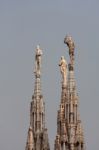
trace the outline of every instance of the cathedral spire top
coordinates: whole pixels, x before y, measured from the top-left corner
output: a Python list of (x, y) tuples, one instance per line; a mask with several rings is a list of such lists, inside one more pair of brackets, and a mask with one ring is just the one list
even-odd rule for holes
[[(78, 113), (79, 115), (78, 108), (78, 97), (76, 91), (76, 85), (74, 75), (74, 53), (75, 45), (71, 36), (66, 36), (64, 40), (64, 43), (67, 44), (67, 45), (69, 49), (70, 62), (67, 70), (66, 60), (62, 56), (61, 59), (60, 64), (59, 64), (62, 76), (62, 89), (61, 96), (60, 107), (58, 111), (57, 118), (57, 134), (55, 141), (54, 150), (85, 150), (83, 134), (82, 126), (81, 125), (81, 121), (79, 117), (78, 119)], [(68, 73), (67, 75), (67, 71), (68, 69)], [(65, 83), (65, 87), (64, 85)]]
[[(32, 98), (32, 100), (30, 106), (30, 127), (28, 133), (28, 137), (26, 146), (26, 150), (50, 150), (48, 136), (47, 129), (45, 127), (45, 103), (43, 99), (43, 95), (41, 91), (41, 67), (42, 55), (42, 51), (39, 46), (39, 44), (36, 48), (35, 59), (35, 71), (34, 69), (35, 79), (34, 92)], [(31, 148), (33, 149), (30, 149)]]
[(35, 69), (34, 71), (35, 77), (35, 82), (34, 93), (33, 97), (36, 97), (37, 100), (36, 101), (39, 99), (40, 99), (41, 93), (41, 69), (42, 57), (42, 53), (43, 55), (41, 48), (40, 50), (40, 46), (38, 45), (37, 45), (35, 53), (35, 67), (34, 65)]

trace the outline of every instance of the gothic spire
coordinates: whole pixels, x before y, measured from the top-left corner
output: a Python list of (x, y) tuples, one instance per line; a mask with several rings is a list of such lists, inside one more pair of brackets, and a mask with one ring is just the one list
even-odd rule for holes
[[(60, 107), (58, 111), (57, 122), (57, 134), (55, 142), (55, 146), (54, 149), (57, 150), (85, 150), (84, 147), (84, 142), (82, 129), (81, 125), (81, 121), (78, 117), (79, 114), (78, 109), (78, 96), (76, 92), (76, 86), (74, 74), (74, 53), (75, 45), (71, 36), (66, 36), (64, 40), (64, 43), (67, 44), (67, 45), (69, 49), (70, 62), (68, 66), (68, 71), (66, 71), (67, 69), (67, 65), (65, 65), (66, 64), (65, 61), (62, 62), (64, 65), (63, 66), (59, 65), (64, 68), (61, 68), (62, 78), (62, 85), (61, 100)], [(69, 72), (68, 73), (68, 74), (65, 73)], [(64, 83), (66, 84), (63, 84)]]
[(35, 79), (34, 92), (32, 98), (30, 109), (30, 125), (32, 129), (28, 131), (32, 131), (27, 134), (31, 133), (31, 134), (33, 138), (33, 140), (32, 140), (34, 144), (33, 145), (33, 149), (29, 149), (29, 145), (28, 143), (26, 147), (27, 149), (25, 150), (49, 150), (50, 148), (49, 149), (49, 144), (48, 137), (47, 128), (45, 128), (45, 103), (43, 99), (43, 97), (41, 89), (41, 65), (42, 55), (42, 51), (38, 45), (36, 49), (35, 60), (35, 71), (34, 69)]

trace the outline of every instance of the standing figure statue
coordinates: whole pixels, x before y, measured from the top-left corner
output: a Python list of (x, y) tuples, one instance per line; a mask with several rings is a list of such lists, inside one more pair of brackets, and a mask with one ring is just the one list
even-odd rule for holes
[(74, 63), (74, 53), (75, 45), (73, 40), (71, 36), (66, 36), (64, 39), (64, 43), (67, 44), (67, 45), (69, 49), (70, 62), (72, 66)]
[(31, 126), (29, 127), (28, 136), (28, 141), (30, 144), (33, 143), (33, 131)]
[(68, 71), (67, 66), (67, 62), (64, 57), (65, 56), (61, 56), (61, 59), (59, 63), (60, 69), (60, 71), (62, 75), (62, 82), (65, 86), (67, 82), (67, 73), (68, 75), (67, 71), (68, 73), (67, 69)]
[(42, 53), (43, 55), (41, 48), (40, 50), (39, 44), (36, 49), (35, 62), (35, 71), (33, 71), (37, 74), (35, 75), (40, 75), (41, 71), (40, 73), (41, 67), (41, 59)]

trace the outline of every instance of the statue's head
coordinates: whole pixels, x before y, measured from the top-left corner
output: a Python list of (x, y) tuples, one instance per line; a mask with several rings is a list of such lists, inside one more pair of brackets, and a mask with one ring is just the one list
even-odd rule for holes
[(64, 39), (64, 43), (67, 44), (71, 41), (72, 41), (72, 37), (68, 35), (66, 35), (66, 37)]
[(32, 131), (32, 128), (30, 124), (29, 131)]
[(68, 48), (73, 47), (74, 50), (75, 47), (74, 42), (71, 36), (67, 35), (64, 39), (64, 43), (68, 45), (66, 46), (70, 47)]
[(40, 47), (38, 44), (36, 48), (37, 50), (41, 48)]
[(65, 59), (64, 56), (61, 56), (61, 60), (64, 59)]

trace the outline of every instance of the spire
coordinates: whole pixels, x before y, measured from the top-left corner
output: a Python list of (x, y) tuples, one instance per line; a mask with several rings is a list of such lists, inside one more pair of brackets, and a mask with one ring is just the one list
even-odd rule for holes
[[(76, 90), (76, 84), (74, 74), (74, 53), (75, 45), (71, 36), (66, 36), (64, 40), (64, 43), (67, 44), (68, 48), (69, 48), (69, 52), (70, 60), (69, 65), (66, 65), (66, 60), (64, 60), (64, 57), (61, 57), (60, 65), (61, 69), (62, 79), (62, 85), (61, 100), (60, 107), (58, 111), (57, 120), (57, 134), (55, 142), (55, 150), (60, 150), (58, 149), (65, 150), (85, 150), (84, 147), (84, 142), (82, 129), (81, 124), (80, 118), (79, 120), (78, 115), (79, 115), (78, 108), (78, 96)], [(80, 145), (78, 146), (77, 140), (75, 139), (79, 139), (79, 141)]]
[(35, 70), (34, 72), (35, 76), (35, 80), (34, 93), (32, 97), (31, 108), (30, 114), (31, 113), (30, 123), (33, 128), (33, 131), (42, 131), (45, 125), (45, 104), (43, 100), (43, 95), (41, 93), (41, 69), (42, 53), (43, 55), (41, 48), (40, 50), (39, 44), (36, 48), (35, 61)]
[[(32, 135), (34, 136), (31, 136), (31, 139), (29, 137), (28, 140), (34, 141), (33, 142), (33, 149), (29, 149), (29, 144), (26, 145), (27, 149), (25, 150), (46, 150), (44, 149), (48, 150), (50, 149), (49, 146), (48, 136), (47, 129), (45, 127), (45, 102), (43, 100), (43, 95), (41, 89), (41, 70), (42, 54), (43, 54), (42, 51), (39, 46), (36, 47), (35, 60), (35, 68), (34, 72), (35, 78), (34, 93), (33, 94), (31, 103), (30, 108), (30, 126), (28, 134), (31, 135)], [(34, 138), (32, 140), (32, 137)]]

